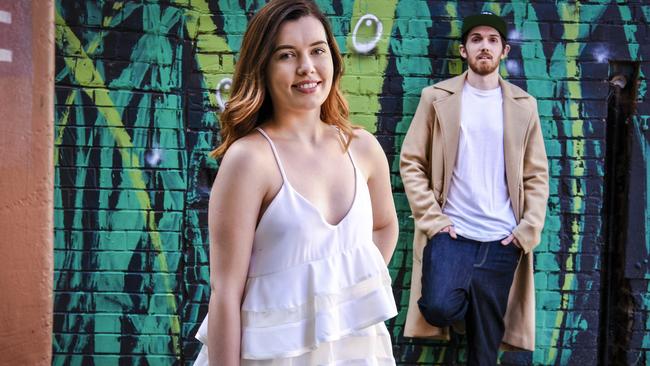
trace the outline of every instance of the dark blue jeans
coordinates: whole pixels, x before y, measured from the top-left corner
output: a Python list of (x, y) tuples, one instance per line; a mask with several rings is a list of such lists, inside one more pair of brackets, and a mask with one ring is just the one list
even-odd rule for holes
[(465, 320), (468, 346), (468, 365), (496, 365), (498, 350), (505, 331), (504, 320), (509, 292), (515, 271), (521, 256), (521, 250), (513, 244), (503, 246), (500, 241), (481, 242), (464, 238), (459, 235), (453, 240), (448, 233), (439, 233), (430, 239), (423, 251), (422, 276), (422, 295), (418, 302), (420, 311), (429, 324), (439, 327), (445, 327), (459, 321)]

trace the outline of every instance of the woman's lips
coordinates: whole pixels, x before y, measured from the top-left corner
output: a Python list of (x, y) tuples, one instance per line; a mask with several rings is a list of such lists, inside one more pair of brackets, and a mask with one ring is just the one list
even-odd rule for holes
[(316, 81), (310, 80), (311, 81), (306, 81), (295, 84), (291, 86), (300, 92), (306, 94), (310, 94), (315, 92), (321, 83), (320, 81)]

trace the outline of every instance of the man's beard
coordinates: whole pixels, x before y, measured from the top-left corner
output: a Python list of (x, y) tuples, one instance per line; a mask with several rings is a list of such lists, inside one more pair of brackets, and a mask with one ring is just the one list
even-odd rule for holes
[(482, 76), (488, 75), (494, 72), (499, 66), (499, 61), (493, 62), (493, 59), (489, 60), (491, 62), (481, 62), (475, 58), (471, 59), (468, 58), (468, 64), (471, 70), (475, 73)]

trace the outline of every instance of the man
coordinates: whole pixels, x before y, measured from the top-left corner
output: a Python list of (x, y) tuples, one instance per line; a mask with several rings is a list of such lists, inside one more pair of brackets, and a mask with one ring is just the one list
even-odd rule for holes
[(499, 62), (508, 55), (510, 47), (506, 42), (506, 23), (499, 17), (489, 12), (464, 18), (460, 53), (470, 67), (465, 73), (423, 89), (420, 101), (402, 147), (400, 169), (405, 189), (415, 220), (415, 230), (410, 303), (404, 333), (408, 337), (449, 338), (448, 325), (466, 325), (469, 365), (495, 365), (499, 346), (502, 342), (512, 348), (534, 350), (535, 312), (532, 250), (540, 241), (548, 195), (548, 174), (547, 161), (535, 98), (499, 77)]

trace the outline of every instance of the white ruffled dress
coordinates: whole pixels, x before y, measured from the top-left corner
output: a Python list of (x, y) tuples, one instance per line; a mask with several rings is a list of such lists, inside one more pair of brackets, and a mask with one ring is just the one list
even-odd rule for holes
[[(390, 336), (383, 322), (397, 314), (391, 287), (391, 280), (383, 258), (372, 240), (372, 212), (369, 192), (363, 176), (349, 152), (355, 174), (355, 191), (353, 203), (345, 217), (336, 225), (329, 224), (315, 207), (293, 188), (287, 178), (275, 146), (264, 130), (258, 129), (270, 144), (284, 181), (283, 186), (264, 213), (256, 230), (241, 315), (241, 365), (394, 365)], [(207, 315), (195, 336), (204, 344), (194, 366), (208, 366), (207, 339)]]

